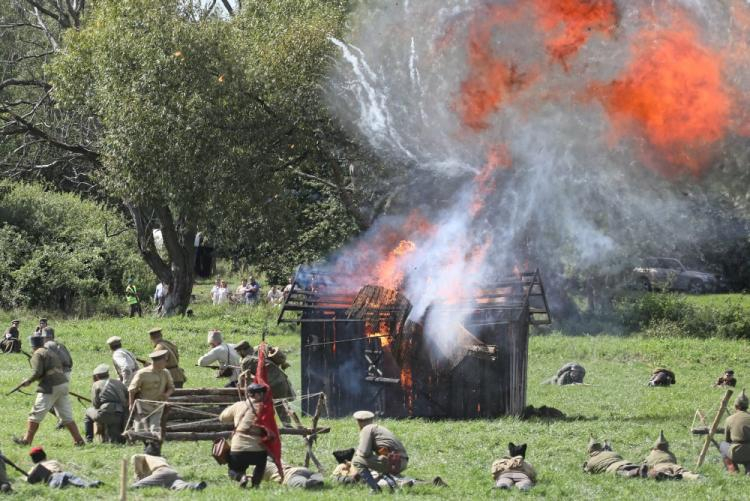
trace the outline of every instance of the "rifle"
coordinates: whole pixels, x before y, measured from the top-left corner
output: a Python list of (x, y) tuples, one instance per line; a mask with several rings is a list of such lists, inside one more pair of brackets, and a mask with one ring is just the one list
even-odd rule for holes
[(8, 396), (16, 392), (21, 390), (25, 385), (26, 381), (24, 381), (7, 393), (6, 396)]
[(0, 460), (9, 465), (15, 469), (23, 475), (28, 478), (28, 474), (5, 456), (2, 454), (0, 454)]
[(21, 353), (26, 356), (29, 361), (32, 357), (32, 355), (23, 350), (20, 350), (20, 354)]
[(80, 400), (82, 400), (89, 403), (92, 403), (92, 400), (88, 398), (74, 392), (70, 391), (69, 390), (69, 394), (74, 397)]

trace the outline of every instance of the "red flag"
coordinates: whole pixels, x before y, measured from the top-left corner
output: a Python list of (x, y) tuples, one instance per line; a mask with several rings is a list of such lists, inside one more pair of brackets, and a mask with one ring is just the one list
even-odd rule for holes
[(265, 361), (267, 346), (264, 340), (260, 345), (258, 351), (258, 364), (255, 374), (255, 383), (262, 384), (267, 388), (261, 410), (257, 416), (256, 422), (258, 426), (264, 429), (266, 433), (262, 438), (262, 442), (269, 455), (272, 457), (278, 469), (279, 474), (283, 479), (283, 469), (281, 463), (281, 442), (275, 418), (275, 412), (273, 402), (273, 396), (270, 387), (267, 382)]

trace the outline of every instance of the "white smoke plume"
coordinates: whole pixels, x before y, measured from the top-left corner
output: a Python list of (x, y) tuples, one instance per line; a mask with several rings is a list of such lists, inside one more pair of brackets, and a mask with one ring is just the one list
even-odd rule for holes
[[(585, 273), (618, 273), (648, 252), (669, 252), (699, 241), (711, 221), (695, 213), (693, 199), (711, 188), (712, 166), (729, 143), (743, 145), (745, 113), (750, 58), (742, 41), (749, 33), (747, 4), (740, 0), (558, 0), (424, 0), (408, 2), (363, 2), (353, 17), (354, 29), (345, 40), (332, 40), (341, 56), (329, 83), (329, 104), (339, 117), (383, 157), (403, 165), (425, 186), (404, 202), (432, 223), (430, 230), (408, 223), (409, 211), (388, 216), (352, 247), (340, 251), (337, 265), (360, 271), (363, 280), (382, 251), (384, 227), (394, 231), (403, 224), (403, 238), (414, 242), (415, 249), (398, 257), (396, 266), (404, 275), (404, 292), (414, 305), (412, 317), (420, 320), (432, 303), (471, 294), (517, 267), (540, 267), (545, 275), (561, 275), (572, 269)], [(717, 59), (721, 83), (696, 75), (695, 64)], [(666, 82), (662, 97), (641, 96), (660, 74)], [(663, 72), (637, 71), (655, 62), (677, 66)], [(729, 99), (732, 108), (719, 114), (713, 98), (720, 104)], [(691, 121), (703, 121), (707, 132), (686, 126)], [(659, 123), (665, 112), (679, 115), (670, 123)], [(671, 51), (678, 57), (672, 61), (659, 60)], [(649, 107), (663, 110), (652, 116)], [(375, 258), (361, 249), (374, 249)], [(437, 327), (431, 335), (445, 335)]]

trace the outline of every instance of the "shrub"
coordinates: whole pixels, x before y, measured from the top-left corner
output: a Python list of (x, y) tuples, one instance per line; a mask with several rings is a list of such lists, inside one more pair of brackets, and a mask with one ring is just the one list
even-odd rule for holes
[(733, 339), (750, 339), (750, 312), (737, 301), (728, 301), (724, 303), (711, 303), (703, 305), (696, 305), (690, 302), (682, 295), (674, 294), (649, 293), (620, 299), (615, 305), (615, 309), (624, 327), (631, 332), (642, 331), (648, 336), (665, 337), (673, 337), (686, 336), (703, 338), (714, 337)]
[(135, 236), (129, 230), (112, 237), (106, 235), (105, 226), (118, 229), (125, 227), (125, 221), (120, 215), (98, 204), (71, 194), (48, 192), (38, 185), (6, 182), (0, 183), (0, 247), (3, 251), (0, 261), (0, 307), (50, 309), (87, 316), (93, 312), (90, 305), (110, 303), (118, 297), (124, 307), (124, 291), (126, 278), (133, 276), (142, 289), (153, 281), (152, 276), (136, 252)]

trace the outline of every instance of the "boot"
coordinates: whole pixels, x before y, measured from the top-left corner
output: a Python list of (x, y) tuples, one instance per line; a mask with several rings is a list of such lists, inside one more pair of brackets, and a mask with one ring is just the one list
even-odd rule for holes
[(381, 488), (372, 476), (371, 472), (367, 469), (362, 469), (359, 473), (361, 477), (370, 488), (372, 493), (381, 493)]
[(13, 437), (14, 442), (19, 445), (31, 445), (33, 441), (35, 435), (39, 427), (39, 423), (32, 421), (27, 421), (27, 430), (23, 438)]
[(726, 466), (727, 471), (731, 474), (737, 474), (739, 470), (735, 464), (731, 459), (727, 457), (723, 457), (723, 461), (725, 466)]
[(84, 433), (86, 440), (88, 443), (92, 443), (94, 438), (94, 422), (89, 419), (85, 419), (84, 422)]
[(75, 422), (69, 422), (64, 425), (71, 435), (74, 441), (74, 446), (81, 446), (85, 445), (84, 439), (82, 437)]

